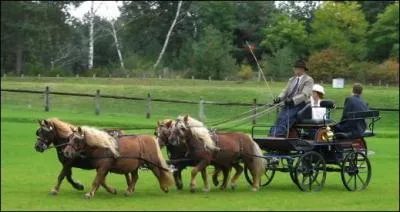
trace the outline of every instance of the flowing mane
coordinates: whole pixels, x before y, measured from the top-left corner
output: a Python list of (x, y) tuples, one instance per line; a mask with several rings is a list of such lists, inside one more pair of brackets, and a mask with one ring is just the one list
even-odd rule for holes
[(68, 138), (69, 136), (72, 132), (71, 127), (74, 128), (75, 128), (75, 126), (68, 123), (64, 122), (60, 120), (56, 117), (47, 119), (46, 120), (49, 124), (51, 126), (59, 133), (57, 134), (63, 138)]
[[(196, 140), (204, 143), (205, 148), (207, 148), (211, 150), (219, 150), (219, 149), (215, 144), (210, 135), (210, 133), (206, 126), (201, 122), (189, 116), (188, 115), (187, 122), (187, 126)], [(182, 116), (180, 116), (177, 118), (183, 122), (184, 122), (184, 117)]]
[(86, 126), (81, 126), (82, 131), (86, 142), (89, 146), (103, 148), (107, 148), (111, 150), (115, 156), (119, 157), (119, 154), (117, 150), (118, 147), (117, 142), (114, 137), (113, 137), (106, 132), (97, 129), (92, 127)]

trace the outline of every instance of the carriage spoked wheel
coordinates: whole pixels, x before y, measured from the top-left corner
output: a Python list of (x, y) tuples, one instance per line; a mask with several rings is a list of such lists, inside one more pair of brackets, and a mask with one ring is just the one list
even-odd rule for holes
[[(264, 175), (261, 176), (261, 179), (260, 186), (266, 186), (272, 181), (275, 174), (275, 169), (273, 168), (277, 165), (270, 163), (270, 159), (265, 159), (265, 170)], [(251, 186), (252, 184), (252, 176), (249, 169), (248, 169), (246, 165), (244, 168), (244, 174), (247, 181)]]
[(326, 164), (324, 159), (321, 154), (311, 151), (302, 155), (297, 162), (294, 168), (294, 179), (296, 184), (300, 190), (305, 191), (317, 191), (321, 190), (325, 182), (326, 176)]
[(341, 178), (343, 183), (347, 190), (352, 191), (360, 191), (365, 189), (368, 185), (370, 181), (371, 177), (371, 168), (370, 161), (364, 153), (360, 152), (352, 152), (347, 154), (342, 163), (341, 172)]

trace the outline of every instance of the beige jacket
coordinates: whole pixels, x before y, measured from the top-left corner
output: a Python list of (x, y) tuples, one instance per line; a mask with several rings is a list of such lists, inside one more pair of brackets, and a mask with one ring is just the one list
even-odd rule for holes
[[(304, 74), (300, 80), (299, 83), (298, 89), (295, 93), (293, 97), (294, 106), (295, 105), (297, 105), (303, 102), (308, 102), (312, 93), (312, 89), (314, 82), (312, 78), (306, 74)], [(279, 95), (279, 97), (283, 100), (287, 98), (287, 96), (293, 88), (295, 83), (294, 80), (296, 80), (296, 76), (289, 78), (287, 86), (282, 90), (282, 91)]]

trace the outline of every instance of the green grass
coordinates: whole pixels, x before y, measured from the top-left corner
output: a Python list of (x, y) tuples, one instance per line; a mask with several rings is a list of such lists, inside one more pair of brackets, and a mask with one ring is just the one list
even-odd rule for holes
[[(144, 103), (129, 101), (102, 101), (102, 112), (100, 116), (95, 116), (92, 98), (63, 97), (57, 96), (52, 97), (52, 107), (50, 112), (43, 112), (43, 95), (25, 95), (2, 92), (1, 120), (1, 210), (399, 210), (399, 125), (398, 112), (381, 112), (382, 120), (376, 124), (377, 137), (367, 138), (368, 145), (376, 154), (370, 157), (372, 165), (372, 179), (368, 188), (361, 192), (348, 192), (343, 186), (338, 173), (328, 173), (326, 182), (322, 191), (313, 193), (302, 193), (291, 181), (288, 173), (277, 173), (271, 184), (257, 192), (251, 192), (251, 188), (241, 175), (238, 189), (224, 191), (214, 188), (208, 193), (199, 192), (192, 194), (188, 191), (190, 168), (184, 171), (184, 191), (178, 191), (174, 186), (167, 195), (159, 189), (156, 178), (149, 172), (141, 171), (134, 196), (128, 197), (122, 196), (126, 188), (124, 175), (109, 174), (106, 182), (119, 190), (117, 195), (108, 194), (103, 188), (99, 189), (93, 200), (83, 200), (84, 193), (88, 190), (95, 175), (95, 171), (73, 170), (73, 177), (85, 185), (85, 191), (74, 190), (65, 179), (62, 185), (60, 195), (51, 197), (48, 193), (55, 183), (61, 167), (53, 150), (38, 154), (33, 147), (35, 141), (36, 119), (56, 116), (75, 124), (85, 124), (103, 127), (124, 127), (137, 126), (154, 127), (157, 120), (169, 117), (173, 118), (182, 113), (190, 113), (196, 117), (198, 113), (198, 105), (166, 104), (153, 105), (154, 112), (151, 119), (145, 119)], [(93, 92), (100, 87), (102, 93), (132, 96), (145, 96), (150, 90), (154, 98), (162, 98), (198, 100), (201, 95), (211, 101), (251, 102), (252, 98), (258, 98), (267, 102), (268, 94), (265, 85), (255, 83), (215, 82), (183, 80), (92, 79), (56, 79), (48, 78), (37, 81), (33, 78), (20, 80), (7, 78), (2, 84), (2, 88), (12, 88), (42, 90), (45, 85), (50, 85), (53, 91)], [(367, 86), (364, 94), (371, 107), (383, 107), (398, 108), (398, 88), (387, 89)], [(250, 108), (244, 107), (207, 106), (206, 113), (208, 120), (228, 118)], [(326, 88), (328, 95), (340, 103), (348, 93), (349, 87), (344, 90)], [(273, 114), (259, 119), (258, 123), (265, 123), (275, 118)], [(250, 123), (233, 130), (250, 132)], [(277, 93), (285, 83), (273, 83), (273, 90)], [(153, 129), (130, 132), (152, 133)], [(340, 117), (342, 111), (336, 110), (333, 116)], [(203, 186), (198, 176), (198, 188)]]

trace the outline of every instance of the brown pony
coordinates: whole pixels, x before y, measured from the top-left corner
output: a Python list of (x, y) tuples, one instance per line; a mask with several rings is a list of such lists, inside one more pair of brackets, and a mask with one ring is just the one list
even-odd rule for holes
[[(188, 116), (183, 117), (181, 115), (177, 120), (172, 131), (172, 133), (169, 139), (173, 145), (177, 145), (180, 142), (185, 142), (187, 145), (192, 156), (197, 162), (191, 173), (191, 191), (194, 192), (196, 187), (195, 178), (198, 172), (203, 170), (211, 163), (215, 164), (223, 170), (229, 170), (234, 163), (241, 159), (251, 172), (253, 179), (252, 190), (257, 192), (261, 181), (261, 176), (265, 170), (264, 159), (261, 158), (262, 154), (261, 150), (257, 144), (253, 141), (251, 137), (243, 133), (221, 133), (217, 135), (215, 141), (211, 138), (210, 133), (206, 127), (200, 122)], [(209, 184), (205, 182), (205, 187)]]
[[(167, 119), (157, 123), (157, 127), (155, 133), (157, 137), (160, 147), (162, 148), (166, 146), (169, 159), (172, 160), (182, 160), (175, 164), (174, 165), (176, 170), (173, 174), (176, 186), (180, 191), (183, 187), (181, 171), (188, 166), (194, 166), (196, 165), (195, 161), (190, 158), (188, 154), (188, 148), (186, 143), (180, 143), (174, 146), (168, 139), (172, 132), (172, 126), (176, 124), (174, 120)], [(215, 164), (211, 164), (215, 166), (215, 170), (212, 177), (214, 185), (218, 186), (219, 183), (218, 178), (219, 172), (223, 171), (223, 183), (219, 189), (226, 189), (227, 186), (228, 174), (231, 170), (223, 170), (219, 167)], [(243, 169), (238, 162), (233, 164), (234, 169), (235, 168), (236, 172), (234, 176), (231, 181), (231, 186), (233, 190), (236, 186), (236, 181), (240, 175), (242, 173)], [(203, 181), (207, 185), (206, 175), (206, 171), (204, 168), (201, 172)], [(208, 192), (208, 186), (203, 190)], [(219, 132), (216, 136), (220, 136)]]
[[(163, 157), (159, 146), (156, 140), (153, 136), (145, 135), (129, 135), (123, 136), (118, 139), (113, 138), (112, 136), (94, 128), (84, 126), (73, 129), (73, 133), (69, 139), (69, 144), (64, 150), (65, 156), (70, 158), (83, 153), (91, 162), (98, 172), (92, 184), (92, 189), (85, 196), (87, 199), (93, 197), (100, 184), (105, 184), (105, 177), (109, 172), (121, 174), (126, 174), (131, 173), (132, 178), (128, 185), (125, 195), (130, 195), (134, 190), (135, 185), (138, 179), (138, 170), (141, 165), (147, 165), (152, 171), (159, 181), (160, 187), (164, 192), (168, 192), (168, 188), (172, 183), (172, 176)], [(113, 153), (114, 150), (118, 150), (118, 154)], [(114, 144), (118, 147), (113, 150)]]
[[(62, 181), (66, 177), (68, 181), (75, 189), (79, 190), (83, 190), (84, 186), (72, 178), (72, 168), (74, 167), (83, 169), (88, 170), (94, 169), (93, 165), (91, 164), (89, 160), (79, 157), (71, 159), (64, 156), (63, 151), (68, 143), (68, 137), (72, 132), (71, 127), (75, 127), (70, 124), (60, 120), (57, 118), (48, 118), (50, 119), (38, 120), (40, 126), (36, 132), (37, 140), (35, 144), (35, 150), (39, 152), (43, 152), (49, 149), (52, 145), (56, 148), (57, 156), (59, 161), (62, 165), (62, 169), (58, 176), (57, 182), (50, 192), (51, 195), (58, 195)], [(105, 184), (102, 185), (107, 191), (112, 192), (112, 190)], [(125, 175), (127, 182), (131, 179), (130, 178), (129, 174)], [(119, 133), (124, 133), (121, 131), (116, 131)]]

